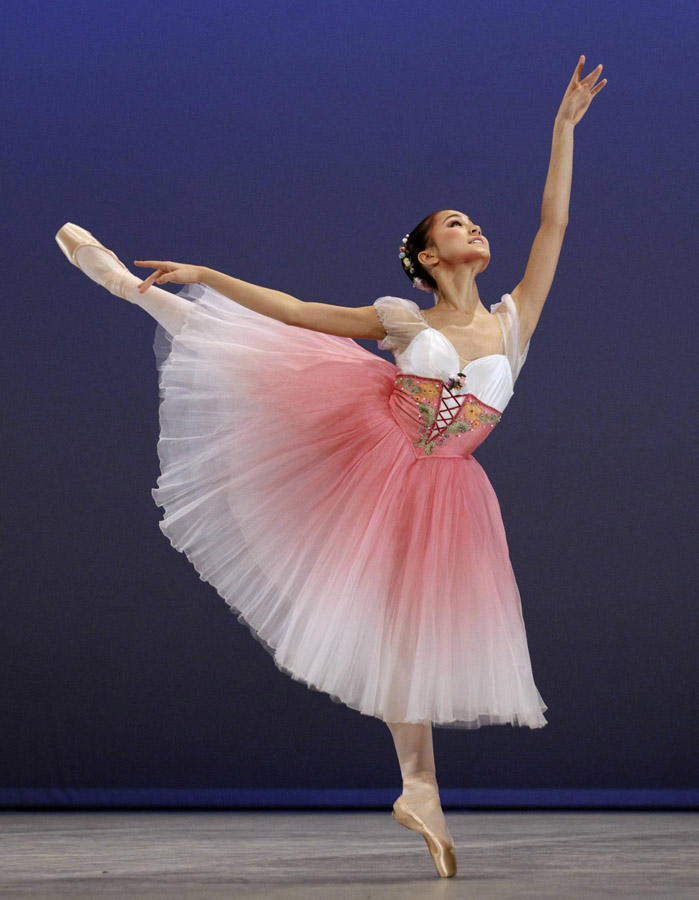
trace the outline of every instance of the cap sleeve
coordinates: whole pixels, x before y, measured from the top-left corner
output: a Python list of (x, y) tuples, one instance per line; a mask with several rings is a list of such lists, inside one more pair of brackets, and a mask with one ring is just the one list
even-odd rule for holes
[(491, 305), (490, 312), (500, 315), (505, 344), (505, 351), (511, 366), (513, 374), (513, 382), (516, 380), (527, 357), (529, 349), (531, 337), (522, 352), (519, 351), (520, 341), (520, 323), (516, 304), (511, 295), (508, 293), (503, 295), (499, 302)]
[(418, 332), (426, 327), (422, 319), (418, 305), (413, 301), (402, 298), (389, 296), (384, 296), (376, 299), (373, 305), (380, 320), (386, 332), (386, 337), (377, 342), (380, 349), (390, 349), (395, 354), (402, 353)]

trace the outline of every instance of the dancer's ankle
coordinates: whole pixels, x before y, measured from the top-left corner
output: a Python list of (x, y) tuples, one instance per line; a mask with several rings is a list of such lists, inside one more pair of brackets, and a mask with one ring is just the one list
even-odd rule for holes
[(438, 787), (435, 773), (429, 770), (421, 770), (410, 774), (403, 777), (403, 790), (408, 791), (418, 789), (426, 786), (434, 788)]
[(124, 264), (117, 260), (108, 252), (104, 248), (87, 245), (77, 249), (76, 258), (79, 266), (83, 272), (114, 295), (136, 304), (139, 295), (138, 288), (140, 279), (128, 270)]

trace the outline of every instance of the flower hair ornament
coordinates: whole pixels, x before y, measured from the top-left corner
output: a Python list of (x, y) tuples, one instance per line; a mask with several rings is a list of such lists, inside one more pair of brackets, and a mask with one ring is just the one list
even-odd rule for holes
[(413, 286), (416, 288), (433, 294), (435, 305), (437, 301), (437, 293), (430, 287), (426, 284), (424, 280), (414, 274), (415, 270), (407, 248), (407, 244), (409, 237), (409, 233), (404, 236), (403, 241), (399, 249), (399, 256), (406, 272), (411, 279)]

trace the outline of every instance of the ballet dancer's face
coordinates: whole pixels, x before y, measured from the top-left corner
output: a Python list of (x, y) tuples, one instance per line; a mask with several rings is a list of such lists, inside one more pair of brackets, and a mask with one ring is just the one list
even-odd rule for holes
[(490, 262), (490, 249), (487, 239), (482, 235), (480, 226), (474, 223), (466, 214), (453, 210), (442, 210), (434, 216), (430, 232), (430, 245), (418, 254), (418, 259), (429, 267), (439, 260), (447, 268), (464, 264), (474, 269), (476, 274), (482, 272)]

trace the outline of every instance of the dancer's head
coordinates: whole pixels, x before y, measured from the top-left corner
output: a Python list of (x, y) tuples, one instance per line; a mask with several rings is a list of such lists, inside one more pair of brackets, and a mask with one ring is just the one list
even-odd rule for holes
[[(419, 278), (426, 289), (439, 293), (440, 285), (449, 274), (460, 267), (471, 268), (476, 275), (485, 270), (490, 260), (490, 250), (487, 240), (481, 233), (481, 229), (465, 214), (452, 209), (434, 211), (411, 230), (405, 243), (412, 270), (403, 264), (403, 269), (410, 279)], [(483, 243), (471, 243), (477, 238), (481, 238)]]

